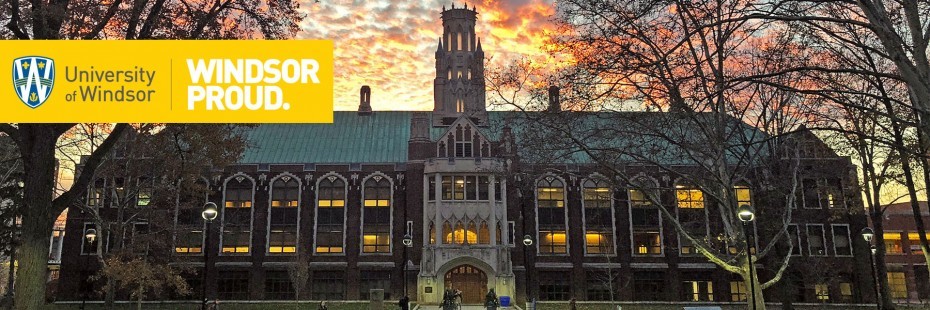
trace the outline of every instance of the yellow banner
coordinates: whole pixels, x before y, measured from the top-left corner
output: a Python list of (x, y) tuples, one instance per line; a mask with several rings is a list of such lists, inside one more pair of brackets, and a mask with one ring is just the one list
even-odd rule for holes
[(333, 41), (307, 40), (255, 41), (189, 41), (169, 40), (135, 41), (102, 40), (92, 41), (13, 41), (1, 40), (0, 45), (0, 65), (12, 66), (12, 74), (0, 74), (0, 122), (27, 122), (46, 123), (69, 122), (194, 123), (330, 123), (333, 119)]

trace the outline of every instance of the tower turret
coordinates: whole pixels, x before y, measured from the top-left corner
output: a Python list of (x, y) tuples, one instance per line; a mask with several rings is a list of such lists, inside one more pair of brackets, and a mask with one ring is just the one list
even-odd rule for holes
[(486, 125), (487, 117), (485, 101), (484, 54), (480, 46), (480, 41), (475, 32), (475, 26), (478, 14), (475, 8), (456, 8), (453, 4), (452, 9), (447, 10), (443, 9), (442, 16), (443, 35), (439, 42), (436, 54), (436, 76), (434, 80), (434, 102), (433, 125), (442, 126), (448, 125), (462, 115), (466, 115), (479, 125)]

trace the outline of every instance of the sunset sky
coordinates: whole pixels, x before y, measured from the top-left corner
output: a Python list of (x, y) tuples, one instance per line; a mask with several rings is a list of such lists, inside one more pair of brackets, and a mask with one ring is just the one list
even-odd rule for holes
[[(452, 1), (421, 0), (403, 1), (372, 1), (348, 0), (326, 1), (306, 0), (300, 4), (307, 14), (297, 38), (306, 39), (332, 39), (335, 44), (335, 110), (356, 110), (359, 102), (359, 88), (364, 84), (372, 87), (372, 107), (376, 110), (432, 110), (432, 82), (435, 75), (434, 55), (441, 33), (440, 14), (443, 6), (451, 9)], [(476, 32), (480, 39), (487, 58), (494, 64), (500, 64), (524, 57), (539, 61), (546, 59), (546, 53), (541, 49), (547, 37), (546, 33), (555, 29), (550, 19), (554, 12), (553, 0), (522, 0), (510, 1), (484, 0), (479, 2), (467, 2), (469, 8), (477, 5), (478, 19)], [(455, 7), (461, 7), (464, 2), (456, 0)]]

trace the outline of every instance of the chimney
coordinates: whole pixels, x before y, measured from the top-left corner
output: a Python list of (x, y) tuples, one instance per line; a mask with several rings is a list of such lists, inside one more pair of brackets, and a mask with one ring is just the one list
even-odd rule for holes
[(358, 115), (368, 115), (372, 114), (371, 101), (371, 90), (369, 86), (363, 85), (360, 90), (360, 104), (358, 110)]
[(414, 112), (411, 119), (410, 136), (410, 142), (430, 142), (430, 119), (427, 113), (423, 112)]
[(548, 112), (560, 112), (561, 110), (559, 94), (560, 90), (558, 86), (553, 85), (548, 88), (549, 98)]

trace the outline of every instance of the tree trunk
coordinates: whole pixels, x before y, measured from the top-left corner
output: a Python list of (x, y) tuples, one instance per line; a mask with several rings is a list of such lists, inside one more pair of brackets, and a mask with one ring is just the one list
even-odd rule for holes
[(58, 136), (53, 129), (39, 125), (22, 125), (20, 129), (21, 141), (19, 145), (26, 173), (24, 177), (24, 207), (22, 212), (21, 243), (19, 247), (19, 257), (20, 263), (15, 285), (15, 308), (26, 310), (38, 309), (44, 304), (46, 293), (46, 278), (50, 237), (53, 224), (52, 206), (53, 192), (55, 185), (55, 170), (57, 166), (55, 156), (55, 146)]
[(747, 291), (747, 301), (748, 309), (761, 310), (765, 310), (765, 301), (763, 293), (762, 286), (755, 268), (750, 269), (749, 262), (747, 258), (742, 259), (742, 268), (743, 272), (741, 275), (743, 278)]
[(881, 301), (877, 301), (875, 302), (881, 302), (883, 310), (894, 310), (895, 308), (893, 301), (890, 297), (890, 293), (888, 289), (887, 269), (885, 266), (885, 246), (883, 234), (883, 216), (879, 206), (878, 208), (874, 208), (870, 213), (875, 234), (874, 239), (876, 250), (874, 256), (875, 272), (878, 283), (881, 296)]

